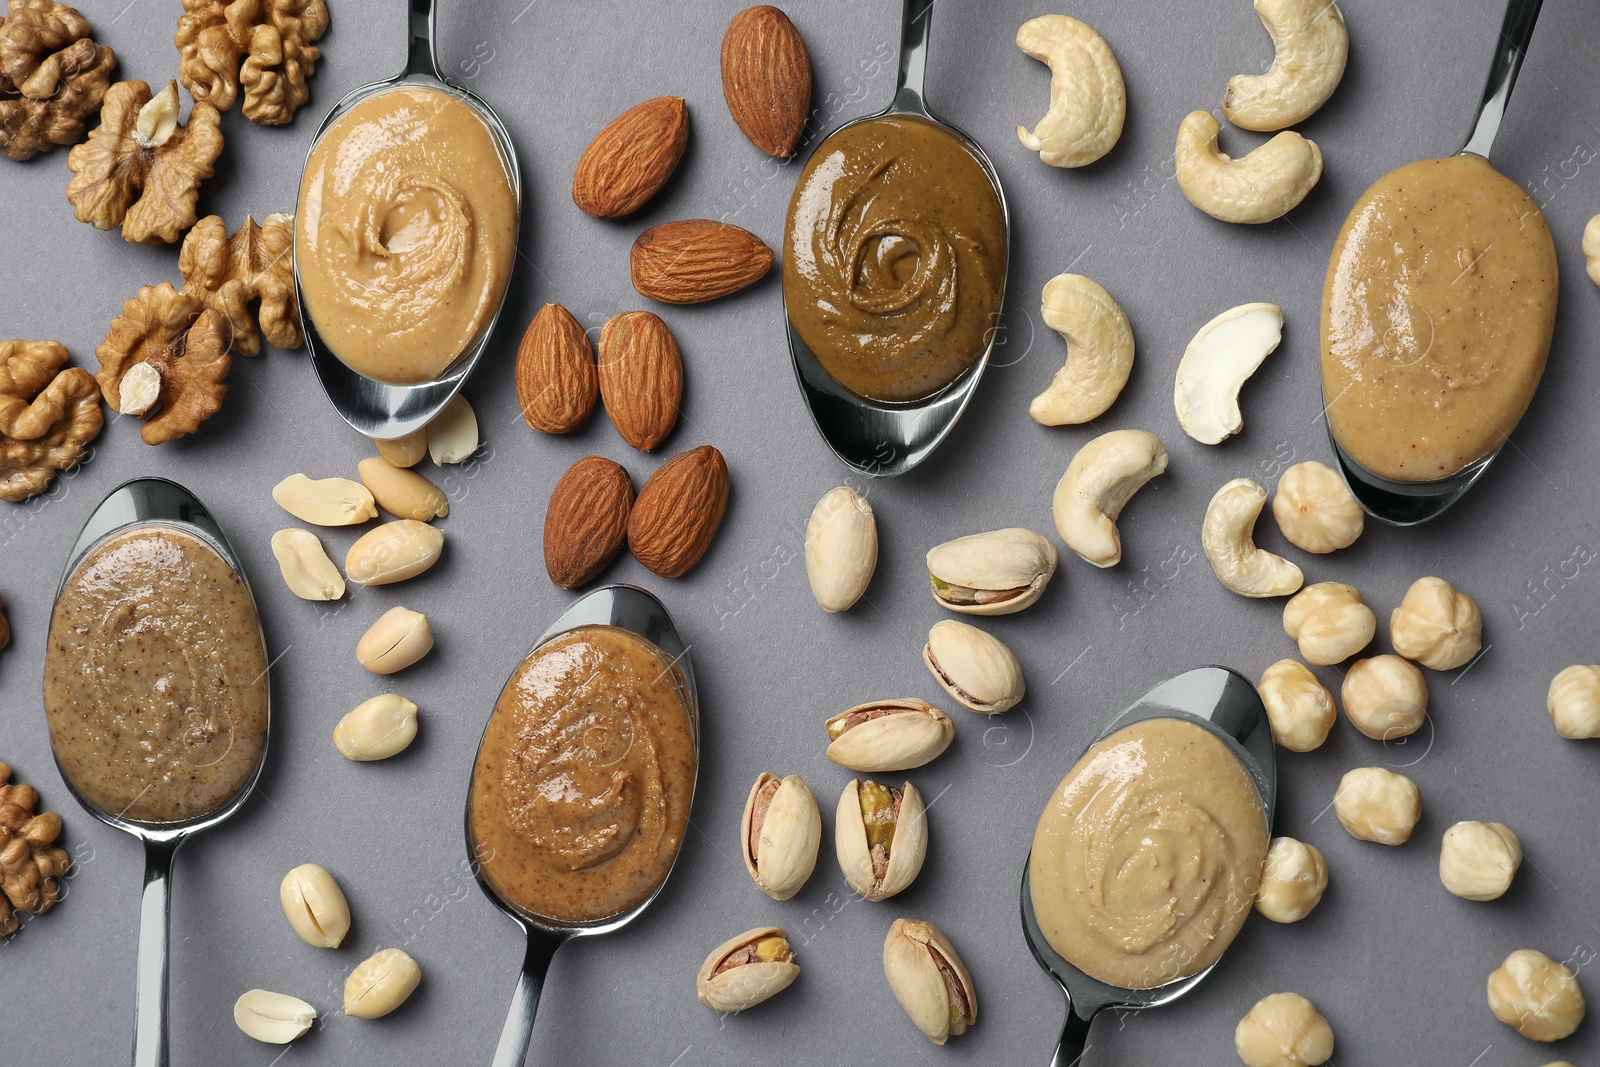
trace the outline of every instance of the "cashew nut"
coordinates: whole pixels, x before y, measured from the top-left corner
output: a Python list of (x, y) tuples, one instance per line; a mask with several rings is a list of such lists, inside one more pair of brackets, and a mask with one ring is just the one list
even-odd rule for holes
[(1319, 180), (1322, 172), (1322, 155), (1316, 144), (1291, 131), (1282, 132), (1236, 161), (1221, 151), (1217, 143), (1219, 124), (1209, 112), (1194, 111), (1183, 120), (1178, 133), (1174, 161), (1177, 182), (1192, 205), (1223, 222), (1254, 224), (1274, 221), (1298, 205)]
[(1582, 240), (1582, 249), (1585, 256), (1588, 276), (1596, 285), (1600, 287), (1600, 215), (1595, 215), (1586, 225)]
[(1052, 13), (1029, 20), (1017, 31), (1016, 44), (1027, 55), (1048, 64), (1052, 70), (1050, 107), (1032, 132), (1019, 125), (1016, 132), (1024, 147), (1038, 153), (1045, 164), (1065, 168), (1083, 167), (1100, 159), (1117, 144), (1125, 119), (1126, 93), (1120, 68), (1109, 46), (1094, 29), (1078, 19)]
[(1060, 334), (1069, 347), (1069, 357), (1048, 388), (1031, 402), (1028, 413), (1042, 425), (1082, 424), (1098, 417), (1108, 409), (1123, 389), (1131, 371), (1136, 349), (1126, 313), (1102, 286), (1085, 276), (1063, 273), (1050, 280), (1043, 289), (1041, 315), (1046, 325)]
[(1244, 384), (1281, 340), (1283, 321), (1282, 311), (1276, 304), (1256, 302), (1237, 306), (1214, 317), (1192, 338), (1178, 366), (1173, 400), (1180, 425), (1190, 437), (1204, 444), (1216, 445), (1242, 429), (1243, 421), (1237, 398)]
[(1052, 509), (1056, 527), (1065, 544), (1086, 561), (1101, 568), (1114, 566), (1121, 561), (1121, 543), (1116, 521), (1131, 496), (1167, 467), (1169, 457), (1161, 441), (1149, 432), (1129, 429), (1109, 432), (1088, 442), (1073, 458), (1054, 492)]
[(1298, 566), (1278, 555), (1256, 547), (1252, 538), (1254, 526), (1266, 501), (1266, 492), (1260, 484), (1249, 478), (1237, 478), (1224, 485), (1211, 499), (1204, 517), (1201, 536), (1203, 548), (1220, 582), (1228, 589), (1244, 597), (1259, 598), (1290, 595), (1300, 589), (1303, 583), (1303, 574)]
[(1340, 82), (1347, 63), (1349, 40), (1342, 14), (1334, 0), (1255, 0), (1254, 7), (1276, 48), (1272, 66), (1263, 75), (1237, 75), (1229, 80), (1221, 108), (1226, 118), (1237, 127), (1257, 131), (1279, 131), (1306, 119), (1326, 102)]

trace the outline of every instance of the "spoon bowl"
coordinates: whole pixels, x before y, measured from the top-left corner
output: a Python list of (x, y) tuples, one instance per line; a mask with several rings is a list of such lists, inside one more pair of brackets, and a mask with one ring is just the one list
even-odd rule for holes
[[(1190, 670), (1156, 685), (1106, 722), (1084, 751), (1127, 726), (1150, 719), (1173, 718), (1198, 724), (1225, 743), (1248, 773), (1260, 797), (1270, 833), (1275, 811), (1276, 773), (1272, 734), (1264, 707), (1252, 683), (1236, 672), (1225, 667), (1211, 666)], [(1075, 1067), (1087, 1047), (1091, 1022), (1103, 1010), (1133, 1011), (1169, 1003), (1189, 992), (1209, 974), (1214, 964), (1195, 974), (1149, 989), (1119, 988), (1092, 977), (1062, 957), (1047, 940), (1035, 914), (1030, 879), (1030, 862), (1024, 861), (1019, 901), (1024, 933), (1036, 960), (1060, 985), (1066, 997), (1066, 1020), (1051, 1067)]]

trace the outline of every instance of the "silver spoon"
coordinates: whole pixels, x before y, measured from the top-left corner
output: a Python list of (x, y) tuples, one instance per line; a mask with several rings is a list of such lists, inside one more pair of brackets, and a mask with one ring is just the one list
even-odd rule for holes
[[(469, 784), (465, 823), (467, 848), (479, 886), (494, 904), (522, 928), (527, 940), (525, 957), (512, 1002), (496, 1048), (492, 1067), (521, 1067), (526, 1057), (545, 977), (555, 952), (569, 939), (609, 934), (629, 924), (647, 909), (671, 877), (671, 869), (656, 889), (636, 906), (617, 915), (589, 922), (562, 921), (532, 914), (504, 899), (484, 876), (474, 835)], [(557, 636), (587, 626), (612, 626), (632, 633), (654, 644), (675, 665), (677, 678), (688, 709), (698, 771), (700, 738), (697, 688), (687, 648), (670, 614), (656, 597), (644, 589), (628, 585), (610, 585), (586, 594), (561, 615), (534, 643), (528, 655)], [(507, 683), (516, 676), (520, 661)]]
[[(486, 350), (510, 288), (509, 281), (497, 307), (476, 338), (436, 380), (407, 386), (383, 382), (366, 377), (347, 366), (322, 342), (307, 310), (296, 264), (296, 292), (302, 324), (313, 367), (333, 407), (353, 428), (374, 439), (395, 439), (423, 427), (436, 416), (461, 387)], [(521, 198), (520, 172), (511, 135), (494, 111), (481, 98), (445, 76), (438, 67), (434, 48), (435, 0), (410, 0), (408, 58), (405, 69), (395, 77), (361, 86), (342, 97), (318, 127), (306, 160), (332, 124), (360, 101), (397, 86), (414, 85), (447, 92), (472, 107), (483, 120), (494, 138), (520, 212)], [(515, 250), (517, 234), (513, 231), (510, 242)]]
[[(270, 673), (266, 679), (269, 724), (255, 768), (240, 790), (226, 803), (209, 813), (181, 823), (152, 823), (129, 819), (99, 807), (81, 792), (58, 760), (58, 771), (77, 802), (94, 817), (143, 841), (146, 861), (140, 908), (133, 1067), (167, 1067), (169, 1055), (168, 1024), (170, 886), (175, 852), (190, 836), (224, 822), (238, 811), (253, 791), (264, 764), (270, 730)], [(90, 515), (68, 557), (56, 591), (58, 599), (85, 556), (110, 536), (125, 529), (152, 525), (173, 527), (196, 537), (216, 551), (249, 588), (244, 563), (206, 507), (184, 487), (162, 478), (144, 478), (129, 481), (112, 490)]]
[[(797, 381), (819, 433), (843, 463), (870, 476), (895, 476), (913, 469), (931, 454), (951, 431), (971, 398), (988, 363), (997, 331), (989, 330), (989, 343), (981, 357), (945, 388), (927, 398), (905, 403), (888, 403), (865, 398), (839, 384), (824, 369), (786, 316), (788, 342)], [(897, 88), (893, 101), (882, 111), (844, 124), (814, 149), (812, 155), (825, 151), (829, 140), (850, 127), (892, 115), (905, 115), (926, 119), (954, 135), (978, 162), (994, 187), (1006, 232), (1008, 262), (1010, 236), (1009, 214), (998, 174), (982, 148), (971, 137), (933, 115), (923, 100), (933, 0), (904, 0)], [(1007, 262), (1001, 262), (997, 307), (1003, 306)]]
[[(1128, 725), (1153, 718), (1178, 718), (1198, 724), (1225, 742), (1246, 769), (1261, 798), (1270, 832), (1275, 810), (1276, 776), (1273, 740), (1265, 709), (1253, 685), (1235, 670), (1210, 665), (1185, 672), (1155, 686), (1109, 720), (1085, 750)], [(1130, 1011), (1166, 1004), (1189, 992), (1207, 976), (1215, 964), (1196, 974), (1155, 988), (1135, 990), (1115, 987), (1089, 976), (1057, 953), (1041, 930), (1033, 907), (1028, 862), (1024, 862), (1020, 893), (1023, 930), (1037, 962), (1060, 984), (1066, 996), (1066, 1020), (1051, 1067), (1075, 1067), (1087, 1048), (1091, 1022), (1098, 1013), (1109, 1008)]]
[[(1329, 426), (1329, 438), (1350, 489), (1365, 510), (1380, 521), (1399, 526), (1416, 525), (1437, 517), (1462, 497), (1488, 469), (1504, 446), (1446, 478), (1427, 482), (1398, 482), (1376, 475), (1351, 458), (1334, 437)], [(1509, 0), (1474, 128), (1461, 153), (1472, 153), (1489, 159), (1542, 4), (1542, 0)]]

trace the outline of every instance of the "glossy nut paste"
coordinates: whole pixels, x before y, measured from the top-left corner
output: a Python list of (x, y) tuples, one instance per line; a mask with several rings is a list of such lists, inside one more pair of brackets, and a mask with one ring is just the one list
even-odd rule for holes
[(616, 915), (642, 902), (664, 881), (675, 859), (687, 821), (698, 764), (689, 712), (670, 663), (655, 646), (626, 631), (608, 627), (584, 627), (553, 639), (536, 649), (512, 677), (490, 719), (479, 750), (470, 796), (470, 826), (481, 871), (503, 898), (531, 915), (565, 921), (586, 921)]
[(446, 91), (411, 86), (385, 90), (356, 104), (318, 139), (306, 164), (296, 220), (296, 268), (306, 309), (322, 342), (345, 364), (369, 378), (402, 384), (432, 380), (472, 344), (498, 308), (513, 266), (518, 201), (490, 129), (471, 106)]
[(203, 816), (227, 804), (248, 784), (264, 750), (268, 723), (267, 661), (254, 605), (246, 585), (223, 558), (200, 538), (171, 526), (148, 525), (117, 533), (87, 554), (65, 585), (53, 611), (44, 674), (44, 704), (53, 751), (65, 776), (90, 803), (111, 814), (142, 822), (176, 822)]
[(1243, 765), (1226, 744), (1204, 728), (1178, 718), (1153, 718), (1125, 727), (1089, 749), (1054, 792), (1037, 826), (1030, 861), (1031, 894), (1040, 928), (1056, 951), (1082, 971), (1115, 987), (1149, 989), (1199, 972), (1216, 961), (1235, 936), (1251, 908), (1268, 844), (1268, 829), (1260, 797)]
[(1377, 181), (1352, 208), (1336, 243), (1326, 277), (1322, 321), (1323, 389), (1330, 429), (1345, 453), (1373, 474), (1396, 481), (1431, 481), (1447, 477), (1499, 449), (1526, 410), (1544, 369), (1557, 307), (1558, 269), (1552, 239), (1540, 209), (1523, 190), (1479, 155), (1465, 154), (1403, 165)]
[(1003, 210), (985, 170), (958, 138), (933, 122), (905, 116), (886, 116), (840, 129), (808, 160), (790, 203), (783, 268), (785, 304), (789, 320), (826, 371), (839, 383), (865, 397), (885, 401), (910, 401), (929, 396), (949, 384), (984, 353), (998, 314), (1007, 250)]

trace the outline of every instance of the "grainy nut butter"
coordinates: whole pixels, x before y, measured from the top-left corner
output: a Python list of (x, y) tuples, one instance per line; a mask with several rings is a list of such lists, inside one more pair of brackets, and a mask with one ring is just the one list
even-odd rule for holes
[(249, 782), (264, 749), (268, 722), (267, 661), (253, 600), (244, 581), (208, 543), (176, 527), (145, 525), (117, 533), (89, 553), (69, 578), (54, 608), (44, 671), (43, 696), (53, 751), (66, 779), (98, 808), (139, 822), (175, 822), (203, 816), (225, 805)]
[(1199, 972), (1220, 958), (1251, 910), (1268, 845), (1267, 824), (1260, 797), (1243, 765), (1226, 744), (1201, 726), (1174, 718), (1154, 718), (1127, 726), (1090, 748), (1054, 792), (1036, 828), (1030, 862), (1031, 895), (1041, 930), (1058, 953), (1087, 974), (1120, 988), (1149, 989)]
[(470, 105), (442, 90), (411, 86), (384, 90), (356, 104), (318, 139), (308, 160), (301, 186), (295, 233), (296, 268), (306, 308), (320, 338), (343, 363), (369, 378), (403, 384), (435, 379), (476, 339), (499, 305), (512, 270), (518, 201), (490, 128)]
[(647, 898), (666, 878), (682, 841), (696, 777), (697, 757), (689, 713), (672, 665), (655, 646), (619, 628), (584, 627), (546, 642), (524, 662), (505, 689), (484, 733), (471, 786), (469, 820), (481, 872), (505, 899), (528, 914), (565, 921), (595, 920), (623, 912)]

